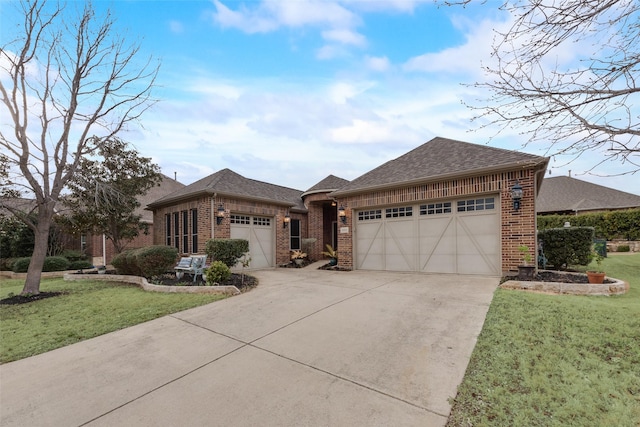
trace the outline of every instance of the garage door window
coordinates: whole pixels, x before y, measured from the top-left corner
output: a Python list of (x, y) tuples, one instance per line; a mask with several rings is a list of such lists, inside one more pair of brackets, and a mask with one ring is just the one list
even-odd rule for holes
[(495, 200), (492, 196), (491, 198), (485, 198), (457, 201), (457, 211), (460, 212), (481, 211), (484, 210), (491, 210), (495, 209)]
[(230, 223), (233, 224), (239, 224), (250, 225), (251, 223), (250, 218), (249, 216), (237, 215), (231, 215), (230, 218)]
[(359, 221), (363, 221), (381, 219), (382, 217), (382, 211), (378, 209), (379, 210), (374, 210), (362, 211), (358, 212), (358, 219)]
[(410, 217), (412, 216), (412, 207), (398, 207), (394, 208), (388, 208), (385, 210), (385, 214), (386, 218)]
[(436, 203), (424, 205), (420, 205), (420, 215), (429, 215), (448, 214), (452, 212), (452, 206), (451, 202), (446, 202), (442, 203)]
[(260, 217), (254, 217), (253, 220), (253, 225), (258, 226), (264, 226), (269, 227), (271, 224), (271, 220), (270, 218)]

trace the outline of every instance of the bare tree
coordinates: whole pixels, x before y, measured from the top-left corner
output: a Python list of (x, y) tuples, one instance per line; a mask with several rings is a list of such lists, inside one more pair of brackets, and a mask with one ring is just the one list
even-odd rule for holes
[[(549, 155), (570, 155), (573, 160), (588, 151), (600, 151), (604, 157), (592, 169), (609, 160), (618, 160), (627, 166), (623, 173), (634, 173), (640, 170), (640, 86), (640, 3), (636, 0), (517, 0), (502, 2), (500, 9), (508, 12), (514, 20), (507, 32), (496, 32), (493, 49), (494, 65), (485, 67), (490, 80), (472, 85), (490, 91), (490, 98), (470, 107), (482, 111), (476, 118), (482, 127), (498, 126), (498, 134), (506, 129), (517, 129), (528, 137), (529, 142), (540, 141), (546, 144)], [(470, 0), (461, 0), (444, 3), (466, 5)]]
[(24, 18), (15, 39), (2, 46), (0, 53), (0, 100), (4, 110), (2, 114), (11, 119), (10, 126), (3, 122), (0, 129), (0, 145), (9, 165), (20, 177), (12, 183), (36, 200), (36, 220), (26, 220), (35, 233), (35, 246), (22, 294), (39, 294), (42, 268), (47, 249), (47, 240), (56, 205), (64, 188), (76, 171), (81, 159), (137, 119), (153, 102), (150, 95), (159, 68), (148, 59), (138, 64), (139, 46), (130, 44), (115, 30), (113, 17), (107, 13), (105, 17), (98, 18), (91, 4), (82, 2), (77, 14), (58, 3), (48, 3), (44, 0), (25, 0), (20, 3), (20, 13)]

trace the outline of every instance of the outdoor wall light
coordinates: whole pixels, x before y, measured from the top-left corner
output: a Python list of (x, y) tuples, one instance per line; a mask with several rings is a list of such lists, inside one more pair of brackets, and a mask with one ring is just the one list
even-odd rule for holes
[(515, 211), (518, 211), (520, 207), (521, 201), (523, 194), (523, 189), (521, 185), (520, 185), (518, 181), (517, 180), (511, 190), (511, 195), (513, 202), (513, 207)]
[(217, 209), (216, 217), (216, 221), (217, 225), (220, 225), (222, 222), (224, 218), (225, 214), (225, 209), (223, 205), (224, 204), (220, 204)]
[(283, 222), (283, 228), (287, 228), (289, 223), (290, 223), (291, 218), (289, 213), (287, 212), (284, 217)]
[(343, 224), (346, 224), (346, 213), (345, 208), (343, 205), (339, 205), (341, 206), (338, 209), (338, 215), (340, 219)]

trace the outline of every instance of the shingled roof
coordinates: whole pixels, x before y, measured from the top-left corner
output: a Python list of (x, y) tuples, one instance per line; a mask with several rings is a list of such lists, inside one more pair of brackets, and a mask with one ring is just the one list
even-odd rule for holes
[(149, 204), (149, 208), (153, 209), (159, 207), (202, 195), (215, 195), (234, 198), (249, 199), (284, 205), (305, 210), (301, 197), (303, 191), (246, 178), (229, 169), (225, 168)]
[(640, 196), (565, 176), (560, 176), (544, 179), (536, 203), (536, 212), (541, 213), (569, 212), (576, 213), (583, 211), (606, 210), (636, 208), (640, 207)]
[(145, 208), (147, 205), (159, 199), (164, 196), (171, 194), (185, 187), (185, 185), (163, 174), (160, 184), (152, 188), (143, 196), (139, 196), (138, 200), (141, 206), (134, 213), (142, 216), (141, 220), (144, 222), (153, 223), (153, 213)]
[(333, 175), (329, 175), (306, 191), (303, 196), (310, 194), (322, 192), (331, 192), (340, 189), (350, 182), (347, 180)]
[(469, 143), (440, 137), (436, 137), (411, 151), (374, 169), (350, 182), (332, 194), (337, 196), (395, 186), (423, 182), (457, 176), (464, 176), (484, 172), (503, 170), (516, 167), (527, 167), (538, 166), (543, 170), (549, 158), (519, 152)]

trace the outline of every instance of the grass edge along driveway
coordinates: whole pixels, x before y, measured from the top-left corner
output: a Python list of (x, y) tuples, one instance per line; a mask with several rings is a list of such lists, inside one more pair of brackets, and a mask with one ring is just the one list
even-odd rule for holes
[[(35, 355), (180, 311), (210, 303), (225, 298), (222, 294), (188, 294), (147, 292), (134, 285), (96, 281), (78, 281), (66, 282), (60, 279), (44, 279), (41, 284), (41, 292), (60, 292), (64, 294), (20, 305), (0, 305), (0, 363), (6, 363)], [(0, 299), (13, 294), (20, 294), (25, 280), (16, 279), (0, 279)]]
[(640, 254), (628, 255), (610, 255), (602, 265), (607, 275), (628, 281), (631, 287), (627, 294), (619, 296), (591, 296), (547, 295), (497, 289), (462, 383), (458, 389), (458, 395), (452, 401), (452, 409), (447, 426), (600, 426), (637, 427), (640, 423)]

